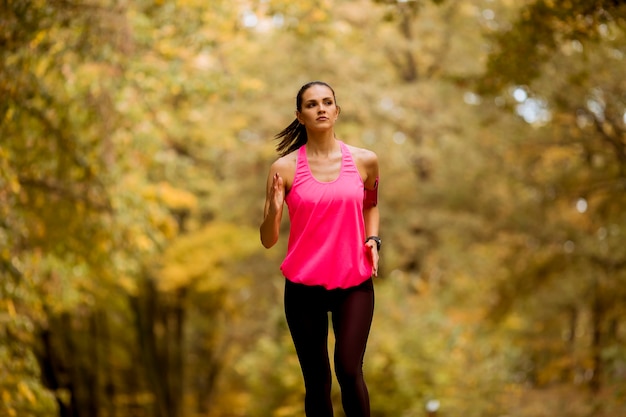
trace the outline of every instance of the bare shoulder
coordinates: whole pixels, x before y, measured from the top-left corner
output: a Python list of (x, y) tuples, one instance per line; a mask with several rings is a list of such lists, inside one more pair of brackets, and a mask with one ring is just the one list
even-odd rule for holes
[(272, 163), (270, 170), (269, 176), (272, 177), (275, 173), (279, 173), (285, 183), (286, 188), (289, 189), (295, 175), (297, 158), (297, 150), (279, 158)]
[(378, 157), (376, 153), (368, 149), (347, 145), (354, 159), (356, 164), (365, 168), (372, 168), (377, 167), (378, 163)]
[(365, 186), (368, 189), (373, 189), (377, 187), (379, 172), (379, 168), (378, 157), (376, 153), (370, 150), (364, 148), (360, 148), (348, 145), (348, 148), (351, 153), (356, 166), (359, 171)]
[(286, 155), (281, 157), (274, 161), (271, 168), (277, 170), (282, 176), (283, 171), (287, 171), (295, 169), (297, 153), (297, 151), (293, 151)]

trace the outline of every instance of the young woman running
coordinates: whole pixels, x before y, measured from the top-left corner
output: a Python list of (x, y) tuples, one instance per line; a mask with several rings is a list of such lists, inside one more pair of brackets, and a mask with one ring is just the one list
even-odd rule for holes
[(271, 166), (268, 176), (264, 218), (259, 230), (262, 243), (268, 249), (277, 242), (284, 204), (288, 206), (290, 229), (287, 253), (280, 267), (285, 279), (284, 305), (286, 317), (301, 367), (306, 391), (305, 412), (307, 417), (332, 417), (330, 361), (327, 346), (329, 311), (335, 336), (334, 365), (346, 417), (370, 417), (370, 409), (368, 391), (363, 377), (362, 366), (374, 310), (374, 292), (372, 276), (377, 276), (380, 245), (377, 197), (379, 172), (378, 159), (375, 152), (347, 145), (335, 137), (334, 126), (340, 112), (333, 89), (325, 82), (315, 81), (303, 85), (296, 97), (296, 119), (277, 136), (279, 157)]

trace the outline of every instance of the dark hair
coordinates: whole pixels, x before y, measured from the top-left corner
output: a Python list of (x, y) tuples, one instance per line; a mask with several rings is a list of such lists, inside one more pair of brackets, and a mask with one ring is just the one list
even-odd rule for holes
[[(280, 141), (275, 148), (281, 157), (284, 156), (306, 144), (308, 139), (306, 130), (304, 125), (300, 124), (297, 117), (292, 123), (274, 137)], [(312, 81), (302, 86), (298, 92), (296, 99), (296, 108), (299, 113), (301, 111), (302, 103), (302, 95), (307, 89), (315, 85), (320, 85), (328, 87), (331, 91), (335, 99), (335, 93), (332, 87), (327, 83), (320, 81)]]

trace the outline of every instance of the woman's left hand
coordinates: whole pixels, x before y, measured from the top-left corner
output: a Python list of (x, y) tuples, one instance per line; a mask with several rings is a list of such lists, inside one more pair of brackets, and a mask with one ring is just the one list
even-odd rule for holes
[(379, 256), (376, 242), (370, 240), (365, 243), (365, 244), (369, 249), (368, 253), (372, 262), (372, 272), (373, 276), (377, 277), (378, 269)]

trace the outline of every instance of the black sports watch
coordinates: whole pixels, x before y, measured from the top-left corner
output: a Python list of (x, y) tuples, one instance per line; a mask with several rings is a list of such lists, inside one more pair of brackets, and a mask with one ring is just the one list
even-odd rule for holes
[(366, 244), (369, 240), (373, 240), (376, 242), (377, 250), (380, 251), (381, 247), (381, 239), (377, 236), (370, 236), (366, 238), (365, 242)]

